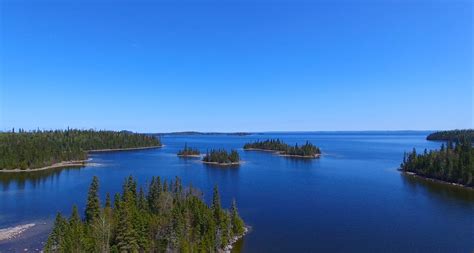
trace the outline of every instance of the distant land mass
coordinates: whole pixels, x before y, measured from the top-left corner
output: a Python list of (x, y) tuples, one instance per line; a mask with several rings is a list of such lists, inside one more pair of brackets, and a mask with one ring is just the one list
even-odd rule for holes
[(184, 131), (182, 132), (178, 132), (160, 133), (154, 133), (157, 135), (229, 135), (244, 136), (251, 135), (254, 133), (244, 132), (231, 132), (227, 133), (223, 132), (207, 132), (189, 131)]
[(464, 137), (468, 139), (473, 140), (474, 138), (474, 129), (461, 129), (463, 130), (455, 129), (457, 130), (441, 131), (435, 132), (428, 135), (426, 139), (429, 140), (449, 141), (449, 140), (457, 142), (462, 138)]

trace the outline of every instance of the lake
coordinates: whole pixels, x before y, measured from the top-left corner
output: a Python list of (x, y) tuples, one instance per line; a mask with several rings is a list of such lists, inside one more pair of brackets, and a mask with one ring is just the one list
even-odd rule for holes
[[(0, 174), (0, 228), (29, 223), (41, 224), (36, 230), (10, 242), (0, 243), (0, 252), (6, 252), (10, 249), (40, 248), (58, 210), (68, 216), (73, 204), (77, 204), (83, 213), (86, 200), (87, 190), (94, 174), (100, 178), (100, 192), (103, 200), (106, 192), (120, 192), (124, 178), (133, 174), (142, 186), (154, 176), (160, 176), (169, 180), (178, 175), (186, 185), (190, 184), (201, 189), (208, 204), (212, 195), (212, 188), (216, 183), (220, 189), (223, 205), (228, 208), (233, 197), (237, 200), (240, 214), (253, 231), (237, 244), (235, 251), (246, 252), (472, 252), (474, 248), (474, 191), (404, 175), (397, 171), (405, 151), (439, 148), (440, 143), (424, 140), (428, 132), (409, 132), (347, 132), (269, 133), (244, 136), (218, 135), (162, 136), (164, 147), (159, 149), (91, 154), (91, 164), (82, 168), (62, 169), (32, 173)], [(278, 156), (267, 152), (243, 151), (242, 147), (245, 142), (268, 138), (279, 138), (290, 144), (302, 144), (307, 140), (320, 147), (323, 153), (320, 159), (295, 159)], [(236, 168), (220, 168), (203, 164), (197, 159), (178, 158), (175, 153), (183, 147), (185, 142), (191, 147), (196, 147), (205, 153), (207, 149), (215, 148), (238, 149), (244, 162)]]

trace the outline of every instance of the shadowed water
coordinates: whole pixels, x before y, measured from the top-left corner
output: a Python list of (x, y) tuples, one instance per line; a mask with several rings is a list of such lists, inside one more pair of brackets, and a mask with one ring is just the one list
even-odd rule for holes
[[(101, 194), (119, 192), (124, 178), (132, 173), (141, 184), (145, 184), (153, 175), (171, 180), (176, 176), (182, 177), (184, 183), (198, 187), (204, 192), (206, 200), (210, 200), (213, 185), (218, 183), (222, 196), (223, 204), (228, 208), (232, 198), (236, 198), (242, 218), (252, 227), (252, 232), (239, 242), (236, 248), (243, 252), (471, 252), (474, 248), (474, 191), (403, 175), (396, 170), (403, 157), (403, 152), (413, 149), (439, 148), (440, 143), (425, 141), (426, 132), (324, 132), (320, 133), (274, 133), (239, 136), (211, 135), (207, 136), (163, 136), (165, 147), (160, 149), (91, 154), (93, 164), (82, 168), (45, 171), (34, 173), (0, 174), (0, 228), (32, 222), (45, 221), (50, 224), (57, 210), (69, 215), (72, 204), (78, 204), (83, 213), (87, 190), (93, 174), (100, 178)], [(247, 141), (278, 137), (291, 144), (297, 143), (301, 144), (308, 140), (322, 148), (323, 156), (319, 159), (292, 159), (278, 156), (267, 152), (244, 151), (240, 148)], [(203, 152), (212, 148), (238, 149), (244, 162), (238, 167), (221, 168), (202, 164), (199, 160), (178, 158), (175, 153), (186, 143), (191, 147), (197, 147)], [(33, 247), (46, 238), (46, 234), (29, 236), (28, 243)], [(0, 244), (0, 251), (26, 242), (20, 241)]]

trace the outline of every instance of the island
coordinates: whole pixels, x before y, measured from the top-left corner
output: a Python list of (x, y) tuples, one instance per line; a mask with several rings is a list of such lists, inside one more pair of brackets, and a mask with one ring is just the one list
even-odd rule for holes
[(131, 175), (124, 181), (122, 194), (115, 194), (113, 201), (108, 193), (102, 206), (99, 196), (99, 181), (97, 177), (93, 177), (88, 193), (87, 201), (84, 216), (80, 215), (77, 207), (73, 205), (70, 217), (66, 219), (61, 213), (57, 214), (53, 228), (45, 245), (44, 252), (51, 252), (221, 252), (230, 251), (232, 244), (247, 233), (248, 229), (239, 214), (235, 200), (232, 201), (230, 210), (222, 209), (218, 186), (214, 187), (212, 202), (210, 207), (203, 201), (201, 192), (191, 187), (186, 188), (182, 186), (181, 179), (177, 177), (174, 182), (161, 181), (160, 177), (152, 177), (146, 191), (141, 187), (137, 190), (137, 181)]
[(65, 130), (33, 131), (25, 131), (21, 129), (17, 131), (14, 130), (7, 132), (0, 132), (0, 172), (12, 172), (33, 171), (49, 169), (61, 167), (75, 167), (83, 165), (87, 159), (89, 152), (104, 152), (143, 149), (162, 147), (160, 139), (150, 135), (133, 133), (126, 131), (105, 131), (69, 129)]
[(207, 152), (203, 159), (202, 158), (203, 163), (217, 165), (222, 166), (235, 165), (239, 165), (240, 163), (240, 158), (239, 153), (235, 150), (231, 150), (231, 152), (227, 152), (227, 151), (223, 149), (216, 150), (212, 150)]
[(474, 138), (474, 129), (466, 129), (460, 130), (456, 129), (458, 130), (441, 131), (435, 132), (428, 135), (426, 139), (428, 140), (439, 141), (458, 141), (462, 138), (465, 138), (473, 140)]
[(246, 143), (243, 148), (248, 151), (253, 151), (251, 150), (260, 151), (268, 151), (275, 152), (282, 156), (292, 157), (299, 158), (319, 158), (321, 154), (320, 148), (315, 146), (308, 141), (303, 145), (299, 147), (297, 143), (295, 146), (291, 146), (283, 142), (279, 139), (268, 139), (264, 141), (257, 141), (250, 143)]
[(187, 144), (186, 142), (183, 149), (178, 151), (177, 156), (182, 157), (200, 157), (200, 153), (198, 149), (189, 147), (188, 148)]
[(418, 154), (415, 148), (409, 154), (405, 153), (403, 160), (400, 166), (400, 170), (411, 175), (416, 175), (421, 177), (468, 187), (474, 187), (474, 150), (472, 147), (472, 140), (467, 138), (461, 138), (458, 142), (454, 143), (450, 141), (446, 145), (442, 143), (440, 150), (432, 150), (428, 152), (426, 149), (420, 154)]

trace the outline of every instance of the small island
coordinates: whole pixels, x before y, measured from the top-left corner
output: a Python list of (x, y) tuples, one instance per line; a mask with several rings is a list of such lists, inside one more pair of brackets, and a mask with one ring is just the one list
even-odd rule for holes
[(202, 158), (203, 163), (210, 164), (218, 165), (220, 166), (239, 165), (240, 163), (240, 157), (239, 153), (235, 150), (231, 150), (231, 152), (230, 153), (223, 149), (218, 149), (220, 150), (212, 150), (209, 152), (207, 152), (203, 159)]
[(13, 130), (8, 132), (0, 132), (0, 172), (12, 172), (35, 171), (57, 168), (83, 166), (88, 158), (88, 153), (93, 152), (105, 152), (156, 148), (161, 147), (161, 143), (160, 139), (150, 135), (134, 133), (127, 131), (104, 131), (71, 129), (63, 130), (33, 131), (25, 131), (21, 129), (17, 131)]
[(408, 174), (420, 176), (421, 177), (449, 183), (469, 187), (474, 187), (474, 150), (472, 147), (472, 141), (467, 138), (462, 138), (454, 144), (450, 140), (447, 145), (442, 144), (440, 150), (428, 151), (425, 149), (422, 154), (418, 154), (415, 149), (410, 153), (405, 153), (403, 161), (400, 166), (400, 170)]
[(252, 150), (261, 151), (272, 151), (277, 153), (282, 156), (292, 157), (299, 158), (320, 158), (321, 152), (319, 148), (307, 141), (304, 145), (300, 146), (299, 147), (297, 143), (295, 146), (291, 146), (283, 142), (279, 139), (268, 139), (264, 141), (256, 141), (252, 143), (246, 143), (243, 148), (250, 151)]
[(146, 191), (142, 186), (138, 188), (136, 179), (131, 176), (125, 179), (122, 194), (116, 193), (113, 199), (107, 193), (104, 205), (99, 199), (99, 179), (94, 176), (88, 192), (87, 202), (84, 215), (80, 215), (77, 206), (73, 206), (69, 219), (58, 213), (52, 230), (44, 247), (44, 252), (175, 252), (229, 252), (235, 242), (249, 231), (239, 214), (235, 200), (232, 201), (230, 210), (224, 209), (221, 205), (221, 200), (217, 186), (215, 186), (211, 206), (207, 205), (203, 199), (200, 191), (191, 187), (185, 188), (178, 177), (173, 181), (168, 182), (157, 177), (151, 177), (151, 183), (146, 186)]
[(187, 143), (185, 143), (185, 145), (183, 149), (178, 151), (177, 156), (182, 157), (200, 157), (200, 153), (198, 149), (189, 147), (188, 148)]
[(474, 129), (465, 129), (461, 130), (458, 130), (440, 131), (429, 134), (426, 139), (428, 140), (437, 141), (453, 141), (457, 142), (462, 138), (466, 138), (472, 140), (474, 139)]

